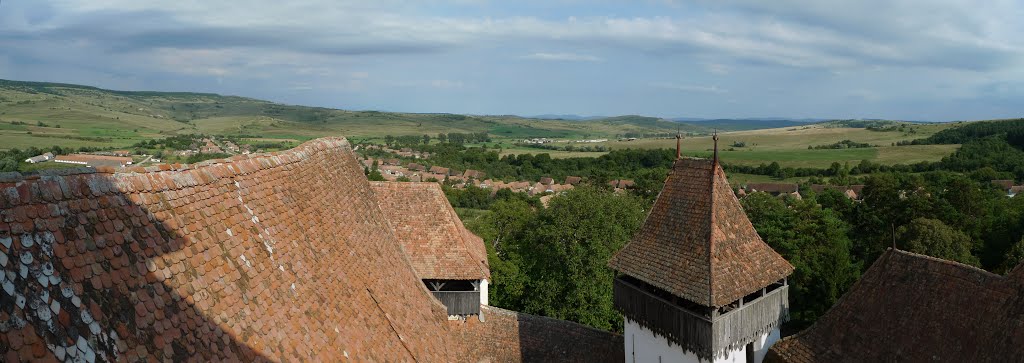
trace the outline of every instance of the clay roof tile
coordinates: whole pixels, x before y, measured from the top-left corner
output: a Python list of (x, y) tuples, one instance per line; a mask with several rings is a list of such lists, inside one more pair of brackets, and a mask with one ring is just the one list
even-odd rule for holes
[(721, 307), (783, 278), (793, 271), (792, 266), (761, 240), (730, 188), (724, 172), (719, 165), (710, 160), (685, 158), (676, 161), (646, 221), (630, 243), (612, 257), (609, 267), (695, 303), (706, 306)]

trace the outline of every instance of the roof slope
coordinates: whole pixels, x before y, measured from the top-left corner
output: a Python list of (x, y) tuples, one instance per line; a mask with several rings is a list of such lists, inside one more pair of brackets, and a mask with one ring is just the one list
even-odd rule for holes
[(776, 343), (770, 350), (767, 362), (878, 362), (883, 361), (1024, 362), (1024, 275), (1020, 266), (1008, 276), (999, 276), (970, 266), (926, 256), (890, 249), (879, 258), (841, 300), (812, 326), (800, 333)]
[(67, 168), (39, 176), (0, 174), (0, 361), (61, 360), (83, 357), (87, 361), (223, 361), (343, 361), (456, 361), (459, 344), (452, 344), (444, 307), (433, 300), (413, 271), (344, 139), (319, 139), (282, 153), (247, 156), (186, 166), (164, 166), (111, 174)]
[(706, 306), (723, 306), (789, 275), (793, 270), (792, 266), (760, 239), (729, 186), (724, 172), (718, 164), (706, 159), (685, 158), (676, 161), (647, 219), (636, 236), (610, 260), (609, 267), (688, 300)]
[(620, 335), (567, 321), (526, 314), (488, 306), (481, 306), (481, 313), (486, 320), (481, 322), (474, 318), (451, 322), (454, 334), (467, 345), (466, 357), (474, 357), (469, 361), (492, 362), (585, 362), (590, 363), (611, 362), (622, 362), (625, 355), (623, 337)]
[(428, 182), (417, 183), (409, 182), (370, 182), (381, 208), (393, 227), (395, 234), (409, 258), (416, 273), (422, 279), (475, 280), (490, 277), (485, 247), (482, 240), (466, 229), (451, 206), (438, 183)]

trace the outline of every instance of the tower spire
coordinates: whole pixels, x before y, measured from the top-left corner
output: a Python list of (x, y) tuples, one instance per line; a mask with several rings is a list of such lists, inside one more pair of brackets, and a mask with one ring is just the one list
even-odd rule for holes
[(718, 150), (718, 142), (719, 138), (718, 133), (716, 128), (713, 134), (714, 148), (713, 161), (714, 165), (718, 165), (719, 163)]
[(679, 126), (677, 126), (677, 130), (676, 139), (677, 143), (676, 148), (676, 160), (679, 160), (681, 157), (681, 135), (680, 131)]

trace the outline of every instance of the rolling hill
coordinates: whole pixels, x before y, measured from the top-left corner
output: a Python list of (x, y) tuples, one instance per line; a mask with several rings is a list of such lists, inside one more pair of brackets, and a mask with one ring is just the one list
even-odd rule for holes
[[(146, 139), (180, 134), (199, 133), (230, 135), (248, 135), (269, 138), (304, 140), (326, 135), (342, 135), (352, 138), (375, 138), (387, 135), (415, 135), (457, 132), (487, 132), (498, 138), (571, 138), (610, 137), (627, 134), (656, 134), (676, 131), (677, 124), (655, 118), (628, 116), (579, 121), (531, 119), (514, 116), (482, 116), (364, 111), (356, 111), (282, 104), (248, 98), (207, 93), (118, 91), (71, 84), (0, 80), (0, 148), (9, 148), (48, 145), (58, 143), (64, 146), (122, 146)], [(685, 131), (702, 132), (703, 128), (690, 126)]]

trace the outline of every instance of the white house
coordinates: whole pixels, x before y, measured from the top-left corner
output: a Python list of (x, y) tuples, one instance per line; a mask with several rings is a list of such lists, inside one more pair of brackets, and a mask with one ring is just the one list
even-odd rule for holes
[(25, 162), (33, 164), (41, 162), (44, 162), (49, 161), (54, 159), (54, 155), (52, 153), (48, 152), (47, 153), (40, 155), (39, 155), (26, 159)]

